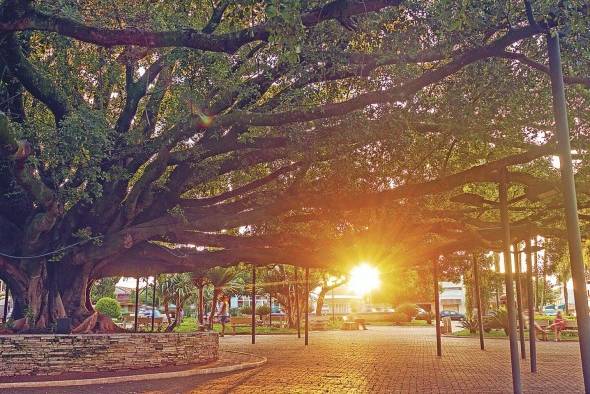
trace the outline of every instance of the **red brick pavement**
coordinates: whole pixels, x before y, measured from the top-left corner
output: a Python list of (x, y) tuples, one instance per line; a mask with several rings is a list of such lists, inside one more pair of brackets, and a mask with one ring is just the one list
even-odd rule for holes
[[(259, 336), (256, 345), (250, 345), (250, 336), (227, 336), (221, 339), (222, 349), (250, 352), (268, 357), (268, 363), (259, 368), (235, 373), (117, 384), (36, 390), (19, 390), (14, 393), (85, 394), (104, 393), (113, 394), (148, 393), (303, 393), (512, 393), (508, 341), (500, 339), (486, 339), (487, 351), (480, 351), (478, 339), (443, 338), (443, 358), (435, 357), (435, 338), (433, 327), (369, 327), (368, 331), (334, 331), (310, 333), (310, 347), (303, 346), (303, 340), (291, 335)], [(536, 375), (530, 374), (528, 362), (522, 363), (523, 388), (526, 393), (554, 393), (565, 394), (583, 392), (578, 342), (538, 342), (539, 371)]]
[[(222, 338), (222, 348), (252, 352), (268, 357), (268, 362), (263, 368), (212, 378), (196, 387), (192, 392), (281, 393), (364, 393), (368, 392), (399, 393), (508, 393), (512, 391), (508, 341), (500, 339), (486, 339), (486, 351), (480, 351), (478, 340), (469, 338), (443, 338), (443, 357), (438, 359), (435, 355), (435, 338), (433, 328), (401, 327), (369, 327), (368, 331), (310, 332), (310, 345), (305, 349), (302, 339), (291, 336), (259, 336), (256, 345), (249, 344), (250, 337), (240, 336)], [(583, 392), (583, 384), (577, 343), (538, 342), (538, 374), (531, 374), (528, 360), (522, 363), (522, 377), (524, 391), (530, 393), (572, 393)]]

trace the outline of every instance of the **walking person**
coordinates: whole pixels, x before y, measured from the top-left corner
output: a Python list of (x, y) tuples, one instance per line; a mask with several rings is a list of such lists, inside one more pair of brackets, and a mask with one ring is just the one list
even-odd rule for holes
[(221, 306), (218, 313), (219, 319), (220, 322), (222, 326), (222, 330), (221, 331), (220, 336), (223, 337), (225, 333), (226, 324), (230, 322), (229, 305), (229, 298), (226, 294), (221, 297)]

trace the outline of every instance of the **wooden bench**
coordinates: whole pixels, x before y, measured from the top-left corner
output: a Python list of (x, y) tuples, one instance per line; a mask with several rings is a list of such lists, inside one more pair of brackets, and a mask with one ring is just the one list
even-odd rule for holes
[(356, 321), (350, 321), (346, 320), (348, 321), (343, 321), (342, 324), (341, 329), (344, 330), (359, 330), (359, 323)]
[(323, 318), (319, 318), (315, 319), (310, 319), (309, 324), (310, 331), (311, 330), (320, 331), (327, 330), (328, 326), (328, 320)]
[(232, 335), (236, 335), (236, 327), (251, 327), (252, 319), (251, 317), (231, 317), (230, 320), (230, 326), (232, 330)]
[[(575, 320), (569, 320), (565, 319), (566, 327), (560, 331), (563, 334), (577, 334), (578, 330), (577, 321)], [(544, 332), (545, 330), (546, 332), (548, 328), (553, 322), (553, 320), (548, 320), (542, 319), (544, 320), (535, 320), (535, 323), (539, 325)], [(546, 333), (545, 332), (542, 337), (543, 340), (547, 340)]]
[[(274, 327), (276, 326), (280, 328), (283, 328), (287, 326), (287, 321), (286, 316), (273, 316), (272, 319), (272, 326)], [(270, 326), (271, 322), (271, 320), (268, 316), (264, 316), (263, 319), (263, 325), (266, 326)]]

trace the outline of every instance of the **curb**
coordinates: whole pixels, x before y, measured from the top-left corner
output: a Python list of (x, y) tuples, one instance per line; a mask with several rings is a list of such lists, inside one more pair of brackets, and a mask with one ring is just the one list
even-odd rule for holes
[(249, 353), (233, 351), (222, 351), (228, 353), (232, 353), (246, 355), (254, 357), (258, 359), (257, 361), (242, 362), (237, 364), (205, 368), (197, 368), (173, 372), (156, 373), (99, 378), (80, 379), (59, 381), (44, 381), (28, 382), (0, 383), (0, 390), (5, 389), (28, 388), (41, 388), (75, 386), (97, 385), (119, 383), (143, 381), (158, 379), (166, 379), (182, 377), (187, 377), (199, 375), (205, 375), (232, 372), (259, 367), (263, 365), (267, 362), (267, 358)]

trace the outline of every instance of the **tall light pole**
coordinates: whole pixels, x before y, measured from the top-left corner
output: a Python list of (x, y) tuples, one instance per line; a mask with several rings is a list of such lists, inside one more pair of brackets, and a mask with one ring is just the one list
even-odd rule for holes
[(435, 314), (435, 324), (436, 336), (437, 354), (438, 358), (442, 356), (441, 330), (440, 327), (440, 295), (439, 291), (438, 270), (438, 257), (433, 260), (433, 288), (434, 292)]
[(256, 335), (256, 267), (253, 263), (252, 268), (252, 283), (251, 296), (252, 300), (251, 321), (251, 343), (255, 345)]
[(559, 38), (558, 34), (547, 33), (547, 41), (551, 84), (553, 100), (553, 109), (556, 125), (556, 130), (560, 163), (560, 169), (566, 220), (571, 270), (574, 290), (574, 295), (579, 337), (579, 342), (584, 380), (586, 393), (590, 393), (590, 320), (586, 287), (584, 266), (575, 187), (566, 102), (561, 62)]

